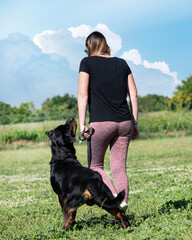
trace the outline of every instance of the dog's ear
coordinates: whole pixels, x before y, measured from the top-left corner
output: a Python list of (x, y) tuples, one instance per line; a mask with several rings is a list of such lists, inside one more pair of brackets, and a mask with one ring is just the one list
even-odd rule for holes
[(44, 133), (50, 138), (50, 140), (53, 134), (53, 130), (51, 130)]
[(57, 147), (61, 147), (59, 146), (63, 145), (63, 141), (62, 137), (58, 128), (51, 130), (46, 132), (45, 134), (49, 137), (53, 145), (55, 145)]

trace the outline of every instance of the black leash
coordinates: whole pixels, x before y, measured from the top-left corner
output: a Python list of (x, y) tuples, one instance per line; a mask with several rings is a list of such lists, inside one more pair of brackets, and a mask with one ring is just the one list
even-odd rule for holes
[(86, 133), (90, 135), (90, 138), (88, 139), (87, 140), (87, 154), (88, 164), (88, 168), (90, 168), (92, 155), (91, 149), (91, 137), (94, 133), (95, 132), (94, 128), (90, 127), (87, 131), (83, 132), (80, 133), (79, 138), (80, 141), (85, 141), (86, 139), (84, 135)]

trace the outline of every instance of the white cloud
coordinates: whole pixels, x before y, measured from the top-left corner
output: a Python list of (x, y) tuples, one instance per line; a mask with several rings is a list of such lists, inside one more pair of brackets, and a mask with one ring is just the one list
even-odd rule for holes
[(84, 37), (88, 36), (91, 32), (92, 27), (88, 25), (83, 24), (78, 27), (71, 27), (67, 29), (73, 34), (71, 35), (75, 38), (80, 37)]
[(68, 61), (64, 57), (60, 57), (56, 54), (43, 54), (39, 48), (30, 39), (25, 36), (16, 34), (13, 34), (7, 38), (0, 41), (0, 60), (1, 64), (0, 83), (0, 100), (13, 105), (19, 106), (21, 102), (26, 102), (33, 101), (38, 108), (40, 105), (46, 98), (67, 93), (75, 95), (77, 94), (77, 86), (78, 72), (72, 70), (69, 65)]
[(145, 65), (139, 64), (141, 65), (136, 65), (132, 62), (130, 60), (129, 65), (133, 73), (133, 74), (136, 84), (138, 91), (139, 96), (144, 96), (148, 94), (156, 94), (171, 97), (173, 93), (175, 90), (175, 86), (174, 79), (170, 76), (166, 74), (163, 73), (157, 69), (147, 68), (143, 66)]
[(68, 31), (62, 30), (54, 31), (50, 30), (46, 30), (41, 33), (36, 34), (33, 39), (33, 41), (42, 51), (44, 53), (48, 54), (55, 53), (58, 55), (67, 59), (69, 63), (71, 68), (76, 71), (78, 70), (79, 63), (80, 61), (83, 57), (84, 52), (83, 41), (80, 39), (76, 39), (72, 37), (70, 32)]
[(152, 63), (148, 62), (147, 60), (143, 60), (143, 63), (144, 67), (154, 69), (160, 70), (163, 73), (170, 76), (174, 79), (175, 85), (177, 85), (181, 82), (177, 79), (177, 72), (171, 72), (168, 64), (163, 61), (159, 62), (156, 62), (156, 61)]
[(168, 64), (163, 61), (158, 61), (152, 62), (152, 63), (146, 60), (142, 60), (142, 59), (141, 55), (137, 49), (132, 49), (128, 51), (125, 51), (121, 57), (125, 59), (126, 60), (133, 62), (136, 65), (142, 65), (146, 68), (149, 69), (153, 69), (160, 70), (162, 73), (167, 75), (173, 78), (174, 80), (175, 85), (176, 87), (179, 83), (180, 85), (180, 80), (177, 79), (177, 72), (171, 72)]
[(132, 61), (135, 65), (139, 65), (142, 64), (142, 59), (140, 54), (138, 50), (136, 49), (131, 49), (131, 50), (124, 52), (122, 56), (120, 56), (126, 60)]
[(63, 56), (65, 53), (64, 49), (62, 46), (64, 40), (65, 42), (66, 36), (66, 35), (64, 31), (63, 30), (55, 31), (50, 30), (46, 30), (41, 33), (38, 33), (34, 36), (33, 41), (40, 49), (41, 47), (42, 52), (49, 54), (52, 53), (56, 53), (61, 56)]
[(42, 51), (44, 53), (49, 54), (56, 53), (60, 56), (67, 58), (69, 62), (71, 68), (76, 71), (78, 70), (79, 63), (81, 59), (85, 56), (83, 51), (85, 44), (85, 39), (90, 33), (94, 31), (98, 31), (102, 32), (105, 36), (109, 45), (111, 48), (112, 56), (121, 49), (122, 45), (121, 46), (122, 41), (120, 36), (111, 31), (105, 24), (97, 24), (95, 28), (88, 25), (81, 25), (77, 27), (72, 27), (67, 30), (69, 31), (61, 30), (56, 31), (50, 30), (46, 30), (41, 33), (38, 33), (34, 36), (33, 41)]
[(90, 33), (94, 31), (98, 31), (102, 33), (105, 36), (109, 46), (110, 46), (112, 55), (116, 54), (122, 47), (122, 41), (121, 37), (117, 34), (113, 32), (104, 24), (98, 24), (94, 27), (90, 27), (92, 26), (81, 24), (83, 25), (81, 25), (77, 27), (71, 27), (67, 29), (73, 34), (71, 35), (75, 38), (80, 37), (87, 37)]

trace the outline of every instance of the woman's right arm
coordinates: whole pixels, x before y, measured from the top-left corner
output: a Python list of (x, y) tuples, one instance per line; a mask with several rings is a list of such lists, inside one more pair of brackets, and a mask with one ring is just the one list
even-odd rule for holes
[(131, 110), (133, 121), (133, 130), (132, 139), (136, 139), (139, 135), (139, 131), (137, 123), (138, 119), (138, 102), (137, 89), (134, 80), (132, 73), (128, 75), (127, 83), (128, 93), (130, 100)]
[(87, 129), (86, 124), (85, 126), (86, 114), (87, 104), (88, 98), (88, 94), (89, 78), (89, 74), (88, 74), (84, 72), (80, 72), (79, 74), (78, 87), (78, 107), (79, 115), (80, 131), (86, 131)]

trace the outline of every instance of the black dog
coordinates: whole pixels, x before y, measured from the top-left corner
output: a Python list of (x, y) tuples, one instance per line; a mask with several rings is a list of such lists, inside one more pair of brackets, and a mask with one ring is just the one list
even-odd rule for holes
[(125, 215), (124, 211), (120, 210), (119, 205), (124, 198), (124, 191), (120, 192), (117, 197), (114, 197), (110, 190), (102, 180), (101, 174), (83, 166), (77, 161), (76, 155), (76, 151), (73, 144), (76, 140), (75, 139), (77, 124), (74, 118), (69, 118), (64, 125), (59, 126), (53, 130), (46, 132), (46, 134), (51, 140), (52, 159), (50, 163), (51, 167), (51, 184), (53, 189), (58, 196), (59, 201), (63, 212), (64, 219), (64, 223), (63, 227), (66, 231), (74, 222), (75, 218), (78, 207), (85, 203), (89, 205), (96, 204), (104, 209), (113, 215), (122, 222), (124, 228), (126, 229), (129, 225), (128, 219)]

